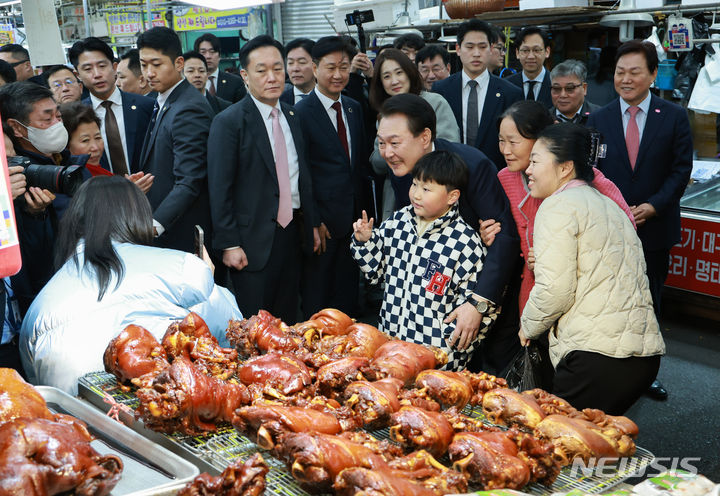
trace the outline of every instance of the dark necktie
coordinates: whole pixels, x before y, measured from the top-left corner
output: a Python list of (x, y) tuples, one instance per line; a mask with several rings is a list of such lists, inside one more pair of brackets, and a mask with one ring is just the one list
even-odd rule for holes
[(466, 144), (474, 147), (475, 145), (479, 124), (478, 119), (478, 90), (477, 92), (478, 82), (474, 80), (471, 80), (467, 83), (470, 88), (468, 99), (466, 122)]
[(528, 85), (528, 91), (526, 96), (526, 100), (530, 100), (534, 101), (535, 99), (534, 88), (537, 81), (525, 81)]
[(339, 101), (332, 104), (332, 108), (336, 111), (337, 117), (337, 130), (340, 141), (349, 159), (350, 157), (349, 148), (347, 139), (346, 128), (343, 119), (342, 112), (342, 108)]
[(128, 174), (128, 169), (122, 144), (122, 141), (119, 129), (112, 107), (112, 102), (108, 101), (103, 101), (101, 105), (105, 108), (105, 120), (104, 118), (106, 139), (113, 172), (119, 175), (123, 175)]
[(208, 90), (211, 96), (216, 96), (215, 77), (214, 75), (211, 76), (209, 76), (210, 84), (209, 90)]

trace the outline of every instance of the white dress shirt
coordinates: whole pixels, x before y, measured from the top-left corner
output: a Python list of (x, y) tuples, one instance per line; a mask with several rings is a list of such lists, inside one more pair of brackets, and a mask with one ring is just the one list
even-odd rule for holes
[[(124, 115), (122, 101), (122, 94), (117, 86), (113, 92), (107, 100), (113, 103), (111, 107), (117, 123), (122, 144), (122, 148), (125, 155), (125, 160), (129, 170), (130, 162), (128, 154), (124, 122)], [(114, 173), (114, 170), (110, 155), (109, 150), (105, 127), (105, 119), (106, 109), (102, 104), (104, 101), (91, 94), (90, 95), (92, 106), (101, 124), (100, 129), (105, 147), (105, 154), (111, 169)]]
[(523, 69), (522, 72), (523, 86), (523, 94), (526, 98), (529, 85), (525, 83), (529, 81), (536, 81), (533, 90), (534, 96), (534, 100), (537, 101), (540, 93), (541, 87), (545, 77), (546, 70), (543, 65), (540, 74), (533, 79), (528, 78)]
[[(641, 143), (645, 124), (646, 122), (650, 106), (651, 97), (651, 93), (648, 91), (646, 98), (638, 105), (640, 109), (637, 113), (635, 117), (639, 133), (639, 143)], [(627, 127), (631, 116), (627, 109), (631, 106), (626, 102), (621, 97), (619, 100), (623, 126), (623, 136), (625, 136), (627, 131)]]
[(208, 91), (210, 90), (211, 82), (211, 77), (214, 77), (214, 82), (216, 93), (217, 91), (219, 79), (219, 68), (216, 68), (216, 69), (213, 73), (208, 75), (208, 79), (207, 79), (205, 87)]
[(274, 157), (276, 156), (271, 113), (273, 108), (278, 108), (280, 124), (284, 136), (286, 145), (290, 180), (290, 185), (292, 204), (293, 210), (301, 207), (298, 182), (299, 176), (299, 167), (298, 156), (291, 130), (288, 122), (282, 110), (279, 102), (273, 107), (258, 100), (251, 94), (251, 97), (260, 112), (264, 122)]
[[(315, 92), (321, 103), (326, 110), (335, 129), (337, 132), (337, 111), (331, 106), (336, 102), (323, 94), (316, 85)], [(342, 96), (336, 101), (340, 102), (342, 110), (342, 116), (346, 131), (346, 137), (351, 160), (352, 158), (352, 145), (349, 125), (346, 113), (344, 108), (342, 105)]]
[[(482, 74), (473, 79), (478, 83), (476, 90), (478, 93), (478, 121), (479, 126), (483, 124), (481, 120), (489, 82), (489, 71), (485, 70)], [(463, 139), (462, 143), (467, 143), (467, 131), (466, 127), (467, 119), (467, 112), (468, 100), (470, 93), (470, 87), (468, 83), (471, 79), (463, 69), (462, 74), (462, 107)], [(472, 131), (477, 133), (477, 130)]]
[(303, 93), (298, 87), (294, 86), (293, 87), (293, 96), (294, 98), (292, 102), (297, 103), (307, 96), (313, 91), (311, 89), (311, 91), (307, 93)]

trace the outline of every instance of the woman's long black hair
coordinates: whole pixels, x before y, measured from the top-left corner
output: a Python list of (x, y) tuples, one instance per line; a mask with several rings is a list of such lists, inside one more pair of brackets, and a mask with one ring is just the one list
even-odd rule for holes
[[(152, 246), (153, 239), (152, 210), (146, 197), (138, 187), (124, 177), (116, 176), (91, 178), (78, 189), (61, 221), (55, 251), (55, 263), (58, 268), (71, 259), (79, 269), (85, 270), (96, 277), (99, 289), (97, 301), (101, 301), (107, 290), (113, 274), (117, 277), (116, 289), (124, 277), (124, 267), (111, 241)], [(84, 262), (81, 268), (77, 250), (77, 244), (84, 240)]]

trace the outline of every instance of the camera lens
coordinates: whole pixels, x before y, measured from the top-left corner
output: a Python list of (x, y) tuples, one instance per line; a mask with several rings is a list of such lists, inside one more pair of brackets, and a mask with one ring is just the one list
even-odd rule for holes
[(24, 172), (28, 186), (32, 186), (46, 189), (55, 194), (65, 194), (72, 197), (83, 181), (82, 170), (82, 166), (55, 166), (31, 164), (26, 167)]

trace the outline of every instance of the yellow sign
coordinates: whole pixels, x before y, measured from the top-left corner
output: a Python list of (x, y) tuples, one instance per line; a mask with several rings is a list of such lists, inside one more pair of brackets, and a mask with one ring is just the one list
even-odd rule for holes
[(14, 28), (12, 24), (0, 24), (0, 45), (10, 44), (11, 43), (15, 43), (15, 33)]
[(249, 9), (216, 10), (198, 7), (176, 9), (173, 18), (173, 30), (178, 31), (209, 30), (214, 29), (237, 28), (247, 27), (249, 19)]

